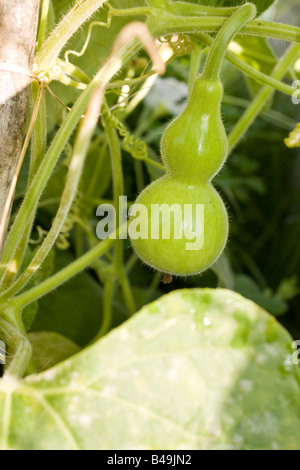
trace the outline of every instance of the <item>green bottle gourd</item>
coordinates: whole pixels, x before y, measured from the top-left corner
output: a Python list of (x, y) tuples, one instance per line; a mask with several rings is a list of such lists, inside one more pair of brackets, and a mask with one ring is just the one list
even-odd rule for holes
[[(140, 224), (148, 227), (148, 236), (144, 238), (131, 237), (131, 242), (135, 251), (144, 263), (160, 271), (180, 276), (199, 274), (209, 268), (221, 255), (227, 242), (229, 227), (227, 212), (224, 203), (212, 184), (212, 180), (225, 163), (228, 153), (228, 138), (222, 121), (221, 112), (223, 89), (219, 74), (226, 50), (231, 40), (242, 26), (257, 14), (254, 4), (244, 4), (223, 27), (214, 42), (203, 73), (196, 81), (185, 111), (171, 123), (162, 137), (161, 148), (162, 157), (166, 170), (166, 175), (146, 187), (136, 200), (136, 204), (141, 204), (148, 210), (142, 212), (139, 217)], [(182, 215), (182, 236), (178, 238), (175, 232), (176, 223), (172, 211), (167, 213), (168, 217), (152, 218), (153, 208), (164, 204), (169, 207), (180, 206)], [(202, 242), (191, 247), (191, 234), (198, 235)], [(196, 209), (197, 204), (204, 208), (204, 217), (199, 220), (200, 216)], [(186, 204), (193, 208), (192, 214), (185, 210)], [(164, 239), (163, 232), (167, 227), (169, 236)], [(152, 233), (159, 233), (158, 237), (151, 236)]]

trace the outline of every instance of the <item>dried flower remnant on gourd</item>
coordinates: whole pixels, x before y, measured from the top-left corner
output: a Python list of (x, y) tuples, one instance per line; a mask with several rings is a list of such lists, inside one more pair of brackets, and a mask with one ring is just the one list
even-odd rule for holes
[(289, 137), (284, 140), (285, 143), (288, 148), (295, 148), (300, 147), (300, 122), (296, 127), (289, 135)]

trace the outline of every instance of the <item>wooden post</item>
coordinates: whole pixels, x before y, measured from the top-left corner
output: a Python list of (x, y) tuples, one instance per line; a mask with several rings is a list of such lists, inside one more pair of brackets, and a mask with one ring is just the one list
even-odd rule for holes
[[(0, 69), (0, 220), (2, 219), (3, 211), (9, 189), (16, 167), (23, 140), (27, 113), (31, 79), (25, 75), (14, 72), (8, 72)], [(0, 62), (19, 66), (31, 71), (36, 41), (40, 0), (0, 0)], [(0, 239), (0, 250), (2, 241)]]

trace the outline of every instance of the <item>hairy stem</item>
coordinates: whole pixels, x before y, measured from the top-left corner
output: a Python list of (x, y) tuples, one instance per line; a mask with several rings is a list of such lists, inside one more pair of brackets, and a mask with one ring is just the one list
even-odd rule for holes
[[(11, 323), (7, 321), (2, 318), (0, 321), (0, 334), (6, 344), (8, 348), (9, 357), (7, 366), (5, 372), (4, 379), (9, 379), (10, 377), (17, 378), (22, 378), (25, 374), (28, 368), (31, 359), (32, 353), (32, 348), (26, 336), (25, 332), (20, 333), (19, 328), (14, 327)], [(32, 368), (29, 372), (33, 372)]]
[(9, 217), (17, 184), (18, 179), (30, 141), (34, 128), (37, 117), (39, 112), (39, 108), (42, 100), (43, 93), (43, 89), (44, 88), (40, 87), (31, 118), (27, 133), (18, 160), (12, 180), (10, 184), (2, 216), (0, 223), (0, 240), (3, 240), (8, 222)]
[[(156, 18), (147, 20), (147, 24), (150, 30), (155, 37), (159, 37), (168, 34), (186, 33), (195, 34), (200, 32), (213, 33), (218, 33), (227, 21), (227, 18), (221, 17), (177, 17), (165, 14), (158, 19)], [(241, 35), (246, 35), (266, 37), (292, 42), (300, 42), (300, 28), (283, 24), (257, 20), (253, 20), (243, 27), (237, 37)]]
[(177, 1), (172, 3), (172, 13), (177, 16), (219, 16), (219, 17), (226, 16), (224, 17), (230, 16), (237, 11), (239, 7), (213, 7), (195, 4), (185, 2)]
[(42, 193), (46, 186), (62, 151), (86, 108), (91, 96), (100, 85), (100, 83), (103, 90), (112, 77), (119, 71), (122, 66), (130, 57), (134, 56), (139, 47), (137, 40), (132, 38), (138, 37), (144, 45), (151, 57), (159, 73), (164, 73), (165, 66), (157, 51), (155, 44), (147, 28), (143, 23), (137, 22), (127, 25), (118, 36), (111, 54), (108, 60), (88, 86), (83, 92), (73, 107), (64, 123), (56, 135), (41, 166), (32, 183), (14, 222), (13, 226), (4, 249), (0, 267), (0, 274), (3, 275), (7, 266), (14, 255), (19, 243), (19, 240), (22, 235), (32, 212), (36, 210), (37, 205)]
[(133, 57), (139, 48), (139, 44), (135, 37), (138, 37), (149, 53), (159, 73), (164, 73), (165, 66), (157, 51), (156, 46), (146, 26), (142, 23), (138, 22), (134, 22), (126, 26), (118, 36), (110, 56), (105, 64), (80, 96), (54, 139), (42, 164), (27, 193), (16, 218), (4, 249), (1, 261), (0, 273), (3, 277), (6, 267), (14, 255), (23, 232), (31, 213), (35, 210), (42, 193), (45, 188), (58, 160), (61, 153), (87, 106), (92, 93), (101, 85), (103, 90), (111, 79), (127, 61), (129, 57)]
[(208, 57), (206, 63), (202, 77), (206, 80), (216, 81), (218, 79), (225, 54), (231, 41), (242, 27), (253, 18), (257, 15), (257, 10), (254, 4), (245, 4), (235, 13), (234, 13), (221, 29), (213, 43)]
[[(36, 119), (31, 141), (31, 150), (30, 167), (27, 185), (29, 187), (39, 167), (45, 156), (46, 150), (47, 129), (46, 108), (46, 100), (44, 92), (40, 98), (41, 90), (40, 84), (35, 80), (33, 80), (31, 88), (31, 96), (33, 110), (41, 97), (38, 114)], [(35, 217), (35, 212), (32, 212), (22, 236), (19, 241), (19, 245), (13, 258), (7, 267), (5, 275), (2, 282), (4, 290), (12, 284), (18, 273), (28, 245), (29, 238), (31, 234), (33, 224)]]
[[(149, 16), (148, 25), (150, 30), (153, 35), (158, 36), (175, 33), (218, 32), (224, 24), (227, 16), (229, 16), (236, 11), (236, 8), (218, 8), (199, 5), (195, 5), (183, 2), (172, 2), (172, 5), (167, 2), (159, 0), (153, 0), (147, 3), (151, 6), (149, 9), (142, 7), (138, 9), (123, 9), (118, 10), (110, 8), (111, 12), (109, 19), (114, 16), (118, 16), (139, 15), (143, 14)], [(91, 16), (97, 10), (104, 6), (108, 0), (86, 0), (79, 5), (75, 5), (56, 27), (47, 40), (42, 46), (37, 55), (34, 69), (40, 74), (46, 74), (53, 65), (58, 57), (61, 50), (73, 35)], [(300, 28), (263, 21), (252, 21), (242, 29), (241, 34), (247, 34), (266, 37), (272, 37), (287, 41), (300, 42)]]
[(101, 338), (110, 331), (112, 323), (112, 302), (114, 291), (115, 283), (113, 279), (110, 279), (105, 282), (104, 288), (103, 311), (103, 315), (101, 327), (99, 331), (93, 340), (93, 342)]
[(85, 269), (93, 264), (93, 262), (105, 254), (109, 249), (113, 247), (117, 240), (117, 236), (127, 232), (127, 224), (125, 225), (115, 235), (99, 243), (99, 244), (65, 268), (35, 287), (16, 297), (7, 303), (11, 307), (25, 308), (25, 306), (46, 295), (78, 274)]
[(47, 40), (40, 49), (35, 59), (35, 70), (41, 73), (46, 73), (51, 67), (65, 45), (77, 30), (91, 17), (94, 12), (104, 6), (107, 2), (107, 0), (87, 0), (75, 5), (53, 31)]
[(26, 194), (25, 198), (16, 218), (5, 245), (1, 261), (0, 272), (2, 275), (13, 256), (19, 243), (20, 237), (22, 237), (24, 228), (26, 226), (32, 212), (35, 212), (36, 207), (44, 189), (68, 140), (86, 108), (89, 100), (92, 94), (101, 82), (104, 87), (120, 68), (123, 62), (129, 57), (133, 57), (138, 49), (135, 40), (133, 45), (124, 48), (123, 60), (112, 56), (80, 96), (70, 112), (62, 126), (56, 135), (29, 189)]
[(9, 289), (0, 296), (0, 301), (19, 292), (28, 282), (40, 267), (47, 256), (58, 237), (69, 213), (77, 191), (89, 145), (97, 122), (103, 95), (103, 89), (100, 94), (94, 95), (95, 103), (91, 103), (79, 129), (77, 137), (75, 141), (73, 154), (70, 163), (65, 186), (62, 196), (59, 208), (50, 230), (27, 268), (10, 289)]
[[(41, 98), (41, 102), (39, 107), (39, 111), (36, 120), (31, 142), (31, 151), (30, 166), (29, 179), (28, 184), (31, 184), (45, 156), (46, 151), (47, 131), (46, 99), (44, 92)], [(32, 103), (36, 103), (39, 97), (40, 85), (36, 81), (32, 81)]]
[(194, 47), (192, 54), (190, 67), (189, 74), (189, 82), (188, 86), (189, 88), (189, 96), (191, 95), (193, 88), (195, 82), (199, 73), (200, 66), (202, 55), (203, 57), (203, 47), (197, 43), (196, 44), (195, 42)]
[[(119, 140), (117, 132), (114, 128), (104, 112), (103, 118), (105, 125), (105, 129), (107, 133), (109, 145), (112, 164), (114, 203), (116, 210), (116, 217), (119, 222), (120, 218), (119, 197), (124, 195), (124, 184), (121, 152)], [(127, 276), (124, 270), (124, 263), (123, 242), (121, 238), (115, 246), (114, 264), (115, 270), (118, 274), (122, 289), (124, 294), (128, 309), (131, 314), (136, 311), (134, 303), (133, 295), (131, 294), (129, 285), (126, 281)]]

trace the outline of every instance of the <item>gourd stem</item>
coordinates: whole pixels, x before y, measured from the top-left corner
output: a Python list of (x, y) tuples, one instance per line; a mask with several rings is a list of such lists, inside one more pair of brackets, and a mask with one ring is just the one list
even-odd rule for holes
[(231, 17), (225, 24), (219, 32), (213, 44), (208, 57), (202, 77), (204, 79), (214, 81), (218, 80), (222, 64), (228, 47), (230, 43), (236, 35), (245, 24), (256, 16), (257, 12), (256, 5), (248, 3), (243, 6), (235, 13)]
[(190, 98), (194, 85), (194, 84), (198, 76), (202, 56), (203, 56), (204, 47), (198, 43), (194, 43), (194, 47), (192, 55), (190, 68), (189, 75), (189, 96)]

